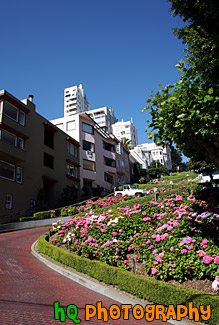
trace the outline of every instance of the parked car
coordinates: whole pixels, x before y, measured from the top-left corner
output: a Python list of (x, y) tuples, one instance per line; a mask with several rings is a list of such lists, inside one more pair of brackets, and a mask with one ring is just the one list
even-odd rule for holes
[[(211, 181), (210, 176), (206, 173), (202, 173), (198, 175), (199, 184), (200, 183), (204, 183), (209, 182)], [(215, 170), (212, 174), (213, 178), (213, 180), (219, 180), (219, 170)]]
[(114, 195), (120, 194), (124, 196), (124, 195), (128, 195), (132, 196), (141, 197), (147, 195), (147, 191), (143, 189), (137, 189), (139, 188), (135, 185), (128, 184), (124, 184), (124, 185), (117, 186), (114, 190)]

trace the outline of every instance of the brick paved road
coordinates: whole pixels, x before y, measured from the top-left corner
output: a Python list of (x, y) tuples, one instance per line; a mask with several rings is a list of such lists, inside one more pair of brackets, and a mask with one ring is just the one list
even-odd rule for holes
[[(49, 228), (46, 228), (33, 229), (1, 234), (0, 235), (0, 324), (63, 324), (59, 321), (54, 320), (53, 302), (59, 301), (61, 306), (65, 307), (70, 304), (77, 305), (79, 309), (78, 318), (81, 318), (81, 324), (101, 324), (105, 322), (93, 318), (88, 323), (85, 319), (85, 304), (91, 304), (96, 305), (97, 301), (102, 301), (104, 307), (109, 308), (111, 304), (118, 304), (117, 302), (90, 290), (70, 280), (50, 269), (32, 256), (30, 249), (32, 243)], [(123, 319), (115, 320), (110, 319), (106, 324), (152, 324), (144, 320), (134, 320), (131, 315), (128, 321)], [(152, 321), (153, 325), (164, 324), (160, 321)], [(72, 320), (67, 319), (65, 324), (75, 324)]]

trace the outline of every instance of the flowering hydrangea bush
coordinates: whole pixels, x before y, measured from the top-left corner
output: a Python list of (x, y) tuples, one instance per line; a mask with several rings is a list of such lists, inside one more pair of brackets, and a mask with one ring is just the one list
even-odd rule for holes
[[(102, 261), (108, 264), (128, 269), (128, 255), (131, 254), (137, 262), (142, 264), (148, 274), (158, 279), (162, 279), (167, 280), (174, 279), (180, 282), (190, 279), (202, 279), (207, 278), (213, 280), (218, 273), (219, 269), (219, 214), (206, 211), (206, 202), (197, 200), (192, 194), (188, 196), (184, 193), (183, 195), (177, 195), (173, 194), (157, 201), (153, 199), (148, 203), (136, 204), (131, 209), (128, 205), (124, 208), (118, 207), (113, 207), (113, 204), (107, 204), (106, 207), (111, 207), (100, 214), (95, 214), (95, 210), (90, 208), (85, 215), (72, 216), (66, 223), (59, 222), (53, 226), (56, 231), (57, 245), (63, 245), (70, 246), (71, 252), (81, 256)], [(202, 210), (201, 213), (194, 210), (194, 206)], [(93, 203), (87, 202), (88, 206)]]
[(127, 196), (129, 195), (122, 196), (118, 194), (117, 196), (113, 196), (106, 198), (99, 199), (95, 201), (91, 200), (86, 201), (86, 203), (82, 205), (78, 206), (70, 206), (62, 209), (61, 211), (61, 215), (64, 216), (69, 216), (77, 214), (81, 212), (89, 211), (91, 209), (93, 210), (98, 208), (110, 206), (121, 202), (124, 202), (133, 198), (135, 198), (135, 196)]

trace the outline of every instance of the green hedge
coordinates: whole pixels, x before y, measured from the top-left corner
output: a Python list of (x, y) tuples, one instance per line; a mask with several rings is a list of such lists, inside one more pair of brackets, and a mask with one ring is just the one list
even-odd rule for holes
[(33, 216), (29, 217), (23, 217), (19, 219), (20, 222), (31, 221), (36, 220), (40, 220), (47, 219), (51, 218), (51, 210), (47, 211), (44, 211), (35, 213)]
[(196, 290), (187, 288), (172, 284), (167, 283), (153, 279), (154, 278), (140, 276), (122, 269), (107, 265), (99, 261), (94, 261), (78, 256), (53, 245), (48, 242), (48, 233), (46, 233), (40, 237), (38, 241), (38, 246), (39, 252), (49, 256), (55, 260), (65, 265), (72, 267), (77, 271), (88, 275), (109, 285), (115, 286), (119, 289), (127, 292), (142, 299), (152, 302), (156, 304), (161, 304), (167, 306), (171, 304), (175, 305), (180, 304), (186, 305), (189, 302), (193, 302), (193, 306), (198, 307), (201, 305), (211, 305), (212, 313), (211, 317), (206, 323), (214, 325), (219, 324), (219, 297), (207, 293), (203, 293)]

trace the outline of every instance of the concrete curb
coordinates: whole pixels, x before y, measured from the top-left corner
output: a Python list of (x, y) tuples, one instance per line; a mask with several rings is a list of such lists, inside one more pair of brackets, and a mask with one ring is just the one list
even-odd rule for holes
[[(50, 268), (64, 276), (77, 283), (89, 289), (99, 293), (107, 297), (116, 301), (121, 304), (130, 304), (134, 305), (138, 304), (144, 306), (150, 302), (144, 302), (137, 298), (133, 298), (128, 294), (120, 292), (114, 289), (107, 286), (91, 280), (87, 278), (82, 274), (74, 270), (70, 271), (56, 264), (51, 262), (51, 261), (44, 257), (36, 250), (36, 246), (38, 241), (35, 241), (31, 247), (31, 251), (32, 255), (45, 264)], [(184, 321), (176, 321), (171, 319), (167, 321), (174, 325), (181, 323), (181, 325), (192, 325)]]
[(0, 233), (5, 232), (20, 230), (24, 230), (26, 229), (42, 227), (47, 226), (51, 226), (52, 229), (52, 223), (56, 223), (59, 220), (66, 222), (68, 219), (69, 221), (70, 216), (65, 216), (67, 217), (61, 217), (46, 219), (40, 220), (36, 220), (21, 222), (17, 222), (4, 224), (0, 224)]

